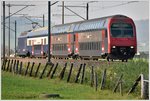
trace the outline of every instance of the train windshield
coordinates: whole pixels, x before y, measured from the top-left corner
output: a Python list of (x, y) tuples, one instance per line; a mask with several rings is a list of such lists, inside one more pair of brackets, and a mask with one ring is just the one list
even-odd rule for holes
[(128, 38), (133, 37), (133, 26), (131, 24), (127, 23), (113, 23), (111, 26), (111, 33), (112, 37), (130, 37)]

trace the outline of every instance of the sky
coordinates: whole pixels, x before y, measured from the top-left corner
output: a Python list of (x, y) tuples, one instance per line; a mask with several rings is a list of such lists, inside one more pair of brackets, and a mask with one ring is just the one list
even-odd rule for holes
[[(136, 20), (142, 20), (149, 19), (149, 2), (147, 1), (141, 1), (139, 0), (135, 2), (131, 2), (131, 0), (125, 0), (121, 1), (121, 0), (116, 1), (112, 0), (106, 0), (92, 1), (92, 2), (88, 0), (89, 1), (69, 1), (69, 0), (64, 2), (65, 4), (65, 6), (81, 6), (83, 7), (70, 7), (71, 11), (72, 10), (81, 16), (85, 18), (86, 18), (86, 8), (84, 7), (83, 6), (86, 6), (87, 3), (89, 3), (89, 19), (98, 18), (111, 15), (120, 14), (125, 15), (131, 18), (135, 21)], [(35, 16), (32, 18), (30, 18), (34, 21), (39, 21), (42, 26), (42, 19), (40, 18), (35, 18), (38, 17), (42, 17), (44, 13), (46, 21), (48, 18), (48, 2), (46, 1), (39, 1), (41, 0), (35, 1), (27, 1), (21, 0), (23, 1), (6, 1), (6, 4), (27, 5), (36, 5), (34, 6), (30, 6), (20, 12), (16, 13), (19, 14), (24, 14), (27, 16)], [(62, 6), (61, 8), (62, 3), (60, 0), (59, 2), (52, 6), (51, 9), (51, 20), (53, 25), (61, 24), (62, 22), (62, 15), (61, 17), (62, 11)], [(19, 37), (20, 33), (30, 28), (31, 28), (31, 21), (28, 20), (23, 17), (24, 16), (18, 15), (13, 15), (11, 18), (11, 22), (15, 22), (13, 21), (16, 20), (20, 23), (18, 23), (18, 28), (17, 33)], [(65, 11), (65, 23), (74, 22), (83, 20), (83, 19), (69, 11), (69, 10), (65, 8), (64, 13)], [(13, 13), (23, 8), (25, 6), (11, 6), (10, 8), (10, 12)], [(6, 16), (8, 16), (8, 8), (6, 5)], [(11, 23), (11, 28), (14, 29), (14, 23)], [(6, 26), (8, 26), (8, 18), (6, 21)], [(6, 29), (6, 34), (8, 34), (8, 29)], [(6, 46), (8, 41), (7, 40), (8, 38), (6, 38)], [(14, 44), (13, 47), (11, 44), (11, 48), (14, 48)], [(12, 35), (12, 38), (14, 38), (14, 34)], [(54, 1), (50, 2), (52, 3), (56, 2)], [(1, 15), (2, 17), (2, 13), (1, 11)], [(11, 31), (11, 33), (15, 33), (13, 32)], [(46, 25), (47, 27), (47, 22)], [(2, 33), (1, 36), (2, 38)]]
[[(141, 1), (133, 2), (125, 0), (124, 1), (118, 0), (120, 1), (105, 0), (102, 0), (98, 1), (93, 1), (95, 2), (87, 1), (65, 1), (65, 6), (86, 6), (86, 3), (89, 2), (89, 19), (95, 18), (112, 15), (117, 14), (122, 14), (130, 17), (135, 20), (144, 19), (148, 19), (149, 17), (149, 5), (148, 1)], [(43, 13), (44, 14), (46, 19), (48, 18), (48, 8), (47, 1), (11, 1), (7, 1), (6, 4), (17, 4), (36, 5), (34, 6), (30, 6), (18, 13), (19, 14), (27, 14), (27, 16), (35, 16), (42, 17)], [(61, 22), (62, 6), (61, 8), (62, 2), (60, 1), (51, 7), (52, 12), (52, 21), (56, 24), (61, 24), (62, 20)], [(65, 14), (68, 15), (72, 15), (70, 16), (65, 16), (65, 23), (77, 21), (83, 20), (83, 19), (70, 12), (69, 10), (65, 9)], [(86, 16), (86, 8), (84, 7), (71, 7), (70, 9), (77, 13), (83, 17), (85, 18)], [(22, 8), (24, 7), (22, 6), (12, 6), (11, 9), (11, 13), (13, 13)], [(8, 14), (8, 7), (6, 7), (6, 17)], [(50, 2), (52, 3), (56, 2), (54, 1)], [(16, 14), (15, 16), (17, 16)]]

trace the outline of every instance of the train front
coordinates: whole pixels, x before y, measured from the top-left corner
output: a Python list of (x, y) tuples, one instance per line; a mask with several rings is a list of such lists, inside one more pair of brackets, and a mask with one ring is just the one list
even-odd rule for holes
[(111, 17), (108, 27), (108, 50), (109, 56), (108, 54), (108, 59), (119, 59), (124, 61), (125, 60), (127, 61), (128, 59), (133, 58), (135, 54), (137, 51), (137, 47), (136, 34), (136, 30), (135, 25), (132, 19), (124, 16), (117, 16), (112, 18)]

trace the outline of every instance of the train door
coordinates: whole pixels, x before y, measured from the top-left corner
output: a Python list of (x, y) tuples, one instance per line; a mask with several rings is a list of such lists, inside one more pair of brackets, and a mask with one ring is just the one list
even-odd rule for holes
[(67, 38), (68, 36), (68, 46), (67, 44), (68, 52), (69, 57), (70, 56), (72, 52), (71, 42), (72, 44), (71, 39), (71, 34), (68, 34)]
[(103, 57), (105, 54), (106, 56), (106, 54), (108, 50), (108, 41), (107, 34), (107, 30), (103, 30), (101, 31), (102, 35), (102, 40), (101, 47)]
[(78, 37), (78, 33), (76, 33), (75, 38), (75, 47), (76, 45), (75, 50), (76, 54), (80, 53), (79, 52), (79, 46)]
[(43, 47), (43, 42), (44, 44), (43, 39), (41, 39), (41, 56), (43, 57), (44, 52), (42, 51), (44, 50)]
[(34, 56), (34, 40), (32, 40), (32, 56)]
[(72, 40), (73, 38), (72, 43), (72, 48), (74, 54), (75, 52), (75, 46), (76, 48), (75, 41), (76, 39), (75, 32), (72, 37), (73, 37)]

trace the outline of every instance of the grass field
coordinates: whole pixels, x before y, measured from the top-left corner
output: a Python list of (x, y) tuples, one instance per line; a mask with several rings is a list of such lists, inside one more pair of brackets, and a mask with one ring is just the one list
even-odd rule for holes
[[(130, 95), (127, 95), (127, 93), (130, 88), (134, 82), (134, 81), (142, 72), (145, 76), (147, 80), (149, 75), (148, 70), (148, 62), (144, 60), (132, 60), (127, 63), (122, 63), (122, 62), (111, 64), (103, 64), (99, 67), (94, 68), (95, 70), (98, 74), (98, 92), (97, 90), (96, 92), (94, 87), (90, 87), (90, 77), (91, 67), (86, 66), (89, 69), (86, 69), (85, 74), (85, 79), (84, 84), (79, 84), (73, 83), (77, 72), (78, 68), (73, 69), (72, 75), (71, 78), (70, 83), (66, 82), (68, 72), (70, 68), (71, 67), (67, 67), (67, 72), (66, 70), (65, 76), (63, 80), (59, 80), (57, 76), (60, 73), (61, 69), (57, 69), (53, 79), (46, 78), (42, 79), (25, 76), (18, 75), (3, 71), (2, 74), (2, 99), (47, 99), (45, 98), (39, 98), (39, 94), (46, 93), (51, 94), (56, 93), (60, 94), (60, 98), (48, 98), (51, 99), (62, 99), (87, 100), (85, 99), (94, 100), (101, 100), (105, 99), (105, 100), (109, 99), (116, 100), (122, 99), (126, 100), (131, 99), (137, 100), (135, 99), (140, 99), (140, 86), (137, 87), (136, 92)], [(117, 80), (122, 73), (123, 75), (123, 95), (122, 97), (119, 92), (118, 90), (116, 94), (112, 92), (115, 84)], [(105, 68), (107, 69), (106, 83), (105, 88), (104, 90), (100, 90), (100, 82), (102, 73)]]

